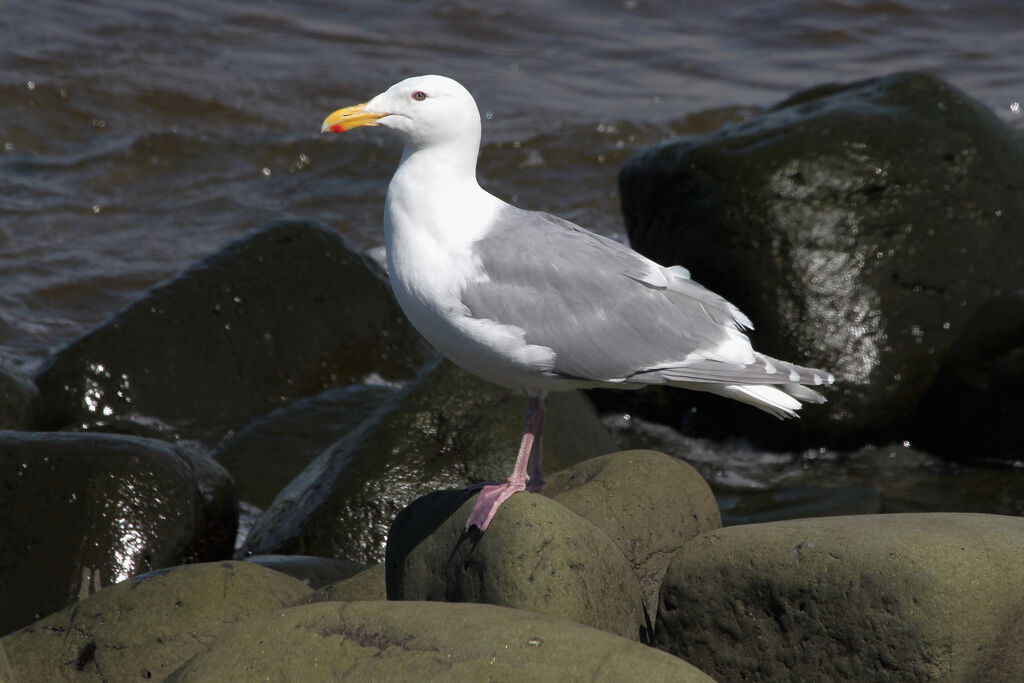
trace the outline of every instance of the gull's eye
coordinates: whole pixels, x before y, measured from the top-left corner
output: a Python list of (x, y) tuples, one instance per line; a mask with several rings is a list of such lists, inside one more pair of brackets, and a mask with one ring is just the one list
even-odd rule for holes
[(412, 99), (416, 101), (422, 101), (427, 99), (427, 94), (422, 91), (415, 91), (411, 96)]

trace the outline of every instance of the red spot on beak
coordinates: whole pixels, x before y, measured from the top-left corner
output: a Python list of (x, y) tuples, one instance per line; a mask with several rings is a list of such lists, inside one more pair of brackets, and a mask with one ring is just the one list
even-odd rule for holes
[(331, 126), (330, 129), (333, 132), (338, 133), (342, 133), (346, 130), (342, 124), (338, 123)]

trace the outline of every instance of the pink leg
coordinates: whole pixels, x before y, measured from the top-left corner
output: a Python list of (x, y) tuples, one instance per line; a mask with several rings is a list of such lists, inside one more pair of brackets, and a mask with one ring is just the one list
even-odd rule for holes
[[(474, 508), (467, 521), (466, 530), (476, 525), (481, 531), (486, 530), (500, 506), (513, 494), (525, 490), (530, 479), (528, 468), (531, 454), (535, 449), (539, 457), (544, 415), (543, 396), (531, 395), (526, 413), (526, 423), (522, 440), (518, 453), (514, 469), (507, 482), (502, 484), (484, 486), (478, 495)], [(540, 476), (539, 462), (529, 470)]]
[(542, 454), (544, 421), (543, 400), (541, 398), (541, 413), (537, 430), (528, 462), (528, 481), (526, 490), (530, 492), (537, 492), (541, 489), (545, 482), (542, 474)]

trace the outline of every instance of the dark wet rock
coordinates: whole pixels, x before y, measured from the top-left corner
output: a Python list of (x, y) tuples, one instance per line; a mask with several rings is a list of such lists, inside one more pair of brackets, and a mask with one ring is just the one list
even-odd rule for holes
[(934, 377), (945, 354), (981, 303), (1002, 291), (1022, 287), (1024, 271), (1024, 199), (1024, 153), (1018, 135), (982, 104), (934, 77), (918, 74), (900, 74), (844, 85), (827, 86), (800, 93), (762, 115), (710, 135), (671, 141), (639, 153), (619, 174), (623, 209), (632, 246), (658, 261), (689, 267), (695, 279), (737, 304), (755, 323), (754, 344), (767, 354), (834, 370), (839, 383), (827, 391), (829, 404), (804, 408), (801, 421), (778, 422), (747, 407), (693, 394), (677, 399), (696, 406), (695, 428), (770, 441), (831, 439), (834, 443), (907, 437), (901, 433)]
[(27, 378), (7, 368), (0, 365), (0, 429), (25, 430), (32, 429), (38, 420), (40, 405), (39, 393), (34, 383)]
[[(354, 433), (329, 448), (280, 493), (251, 530), (244, 550), (255, 553), (309, 554), (342, 558), (368, 564), (382, 561), (388, 529), (396, 514), (413, 500), (432, 491), (463, 487), (476, 482), (505, 480), (511, 471), (522, 432), (525, 397), (478, 379), (444, 360), (429, 364), (418, 377), (389, 399)], [(550, 472), (616, 449), (592, 407), (579, 392), (559, 392), (548, 397), (544, 439), (544, 465)]]
[(195, 447), (193, 443), (180, 442), (174, 445), (174, 451), (188, 462), (199, 491), (198, 531), (191, 555), (185, 561), (209, 561), (230, 558), (233, 554), (237, 536), (239, 513), (239, 505), (235, 484), (229, 473), (209, 457), (208, 453)]
[(7, 560), (0, 567), (0, 633), (7, 633), (90, 594), (101, 587), (150, 570), (189, 562), (231, 557), (237, 511), (227, 475), (220, 469), (220, 488), (216, 487), (215, 462), (199, 467), (197, 457), (185, 449), (160, 441), (121, 435), (0, 431), (0, 547), (8, 549)]
[(612, 682), (635, 680), (693, 682), (712, 680), (685, 662), (652, 648), (565, 620), (491, 605), (418, 602), (330, 602), (296, 607), (252, 618), (221, 634), (212, 644), (168, 678), (168, 682), (252, 680), (455, 681), (537, 681), (578, 680)]
[(37, 377), (47, 426), (129, 431), (197, 439), (213, 446), (225, 434), (291, 400), (360, 381), (374, 373), (386, 379), (410, 378), (432, 354), (402, 315), (378, 269), (330, 229), (313, 222), (291, 220), (272, 223), (248, 233), (145, 295), (58, 353)]
[(558, 616), (635, 640), (646, 640), (649, 633), (643, 610), (639, 585), (625, 556), (604, 531), (564, 507), (539, 494), (519, 493), (505, 502), (485, 533), (464, 528), (476, 498), (462, 491), (435, 492), (416, 501), (397, 515), (387, 545), (386, 576), (388, 600), (431, 600), (451, 602), (482, 602)]
[(392, 386), (356, 384), (298, 400), (248, 424), (232, 437), (220, 444), (212, 457), (230, 472), (236, 483), (240, 499), (262, 508), (267, 507), (281, 490), (329, 446), (356, 429), (396, 389)]
[(720, 680), (769, 680), (1018, 681), (1024, 668), (1024, 642), (1018, 637), (1024, 621), (1024, 519), (1010, 516), (935, 513), (856, 516), (787, 521), (724, 528), (694, 539), (676, 554), (665, 577), (655, 632), (656, 646), (690, 661)]
[(349, 578), (323, 587), (295, 602), (295, 604), (307, 604), (326, 601), (341, 601), (350, 602), (355, 601), (386, 600), (385, 565), (381, 562)]
[(352, 577), (366, 569), (365, 565), (337, 559), (312, 556), (296, 555), (255, 555), (244, 558), (245, 562), (257, 564), (266, 568), (281, 572), (298, 579), (313, 589), (318, 589)]
[(222, 630), (248, 617), (286, 606), (310, 590), (301, 581), (253, 564), (237, 562), (216, 562), (176, 567), (138, 576), (103, 590), (0, 640), (0, 680), (41, 681), (75, 680), (90, 681), (161, 680), (203, 648)]
[(957, 459), (1014, 462), (1024, 462), (1024, 441), (1021, 437), (1021, 421), (1024, 416), (1024, 316), (1024, 288), (987, 300), (966, 325), (963, 331), (944, 359), (933, 384), (919, 406), (914, 441), (930, 451)]
[(823, 487), (795, 487), (772, 490), (761, 490), (721, 493), (716, 497), (722, 514), (723, 525), (753, 524), (787, 519), (883, 513), (883, 499), (881, 493), (874, 487), (862, 484), (845, 486)]
[(695, 536), (722, 527), (719, 510), (709, 486), (693, 467), (680, 460), (659, 452), (638, 450), (610, 454), (585, 461), (547, 477), (542, 493), (602, 529), (623, 552), (640, 583), (645, 606), (652, 621), (664, 572), (674, 554), (682, 545)]

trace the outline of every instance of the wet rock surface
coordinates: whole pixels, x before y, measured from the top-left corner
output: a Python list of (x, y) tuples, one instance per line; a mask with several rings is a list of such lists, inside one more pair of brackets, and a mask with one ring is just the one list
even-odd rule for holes
[(275, 222), (249, 232), (172, 279), (160, 285), (58, 353), (36, 377), (42, 398), (44, 423), (50, 428), (79, 427), (195, 439), (213, 447), (227, 433), (291, 400), (361, 381), (373, 372), (386, 379), (410, 378), (431, 354), (403, 316), (378, 270), (336, 233), (316, 222), (292, 220)]
[[(399, 511), (420, 496), (433, 491), (462, 487), (482, 481), (504, 481), (511, 470), (522, 433), (525, 398), (479, 379), (445, 361), (430, 364), (420, 375), (387, 401), (352, 434), (330, 447), (280, 493), (257, 521), (246, 542), (245, 550), (256, 553), (311, 554), (343, 558), (367, 564), (382, 561), (389, 526)], [(553, 394), (547, 402), (544, 447), (545, 468), (552, 471), (614, 449), (614, 444), (585, 398), (576, 391)]]
[[(687, 266), (695, 279), (738, 305), (755, 323), (754, 344), (767, 354), (832, 370), (839, 382), (827, 391), (829, 404), (805, 409), (799, 422), (779, 423), (741, 406), (709, 397), (680, 396), (676, 405), (697, 406), (694, 426), (708, 433), (737, 434), (775, 444), (828, 439), (834, 444), (901, 438), (946, 354), (978, 307), (991, 296), (1023, 286), (1024, 236), (1013, 227), (1024, 222), (1024, 149), (1018, 135), (978, 102), (940, 80), (920, 74), (897, 74), (846, 85), (825, 86), (796, 94), (764, 114), (709, 135), (667, 142), (639, 153), (620, 172), (623, 213), (633, 247), (660, 262)], [(929, 418), (941, 423), (941, 412)]]
[(269, 506), (280, 491), (329, 446), (355, 430), (396, 389), (389, 385), (358, 384), (332, 390), (293, 402), (251, 422), (219, 445), (211, 456), (229, 472), (236, 482), (240, 499), (261, 508)]
[(557, 618), (490, 605), (425, 602), (356, 602), (352, 603), (320, 603), (274, 612), (247, 622), (227, 632), (167, 679), (172, 682), (255, 679), (350, 680), (507, 680), (526, 681), (585, 680), (614, 682), (626, 680), (707, 681), (712, 680), (685, 662), (626, 639)]
[(237, 513), (231, 480), (213, 462), (203, 462), (187, 449), (155, 440), (121, 435), (0, 431), (0, 533), (0, 545), (14, 552), (0, 567), (0, 601), (5, 605), (0, 616), (0, 634), (12, 631), (113, 583), (133, 575), (186, 562), (231, 557)]
[(720, 680), (952, 680), (1017, 680), (1024, 669), (1024, 647), (1016, 636), (1024, 622), (1024, 599), (1019, 590), (1024, 574), (1024, 519), (1006, 516), (934, 513), (856, 516), (786, 521), (726, 528), (697, 537), (673, 558), (664, 580), (655, 633), (656, 646), (690, 661)]
[(248, 563), (220, 562), (176, 567), (141, 575), (105, 589), (26, 628), (0, 639), (0, 680), (27, 681), (64, 680), (107, 681), (161, 680), (210, 642), (222, 630), (249, 617), (293, 602), (311, 589), (295, 578)]
[(33, 429), (39, 417), (40, 405), (39, 392), (33, 382), (19, 373), (0, 365), (0, 429)]
[(1024, 383), (1024, 289), (1019, 289), (986, 301), (966, 324), (963, 332), (943, 360), (932, 385), (919, 406), (913, 439), (930, 451), (954, 459), (968, 461), (994, 461), (1024, 464), (1024, 441), (1021, 437), (1021, 419), (1024, 414), (1024, 394), (1020, 391)]

